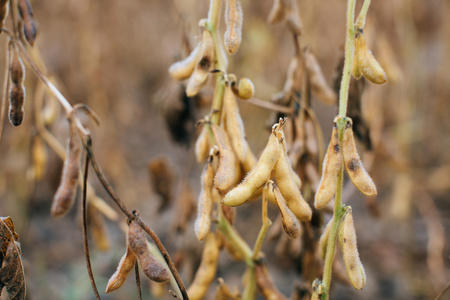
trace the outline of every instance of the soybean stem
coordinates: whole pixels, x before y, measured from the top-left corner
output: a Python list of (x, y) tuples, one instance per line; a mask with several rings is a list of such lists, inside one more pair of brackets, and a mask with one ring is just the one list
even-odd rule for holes
[(355, 0), (348, 0), (347, 5), (347, 29), (346, 36), (345, 53), (345, 57), (344, 68), (341, 82), (339, 98), (339, 114), (342, 118), (346, 117), (349, 88), (351, 76), (351, 69), (353, 61), (354, 52), (354, 48), (355, 28), (354, 24)]
[(365, 0), (362, 7), (355, 24), (357, 27), (362, 29), (364, 27), (366, 19), (367, 12), (371, 2), (371, 0)]
[(256, 293), (257, 291), (256, 286), (256, 282), (255, 265), (251, 266), (247, 266), (247, 272), (246, 277), (247, 275), (245, 289), (242, 296), (242, 300), (254, 300), (256, 297)]
[(256, 241), (254, 247), (252, 259), (254, 261), (256, 261), (258, 257), (263, 242), (268, 230), (272, 223), (270, 219), (268, 218), (267, 211), (268, 201), (263, 191), (262, 206), (262, 226), (259, 233)]
[[(354, 22), (355, 0), (348, 0), (347, 5), (347, 24), (344, 68), (341, 83), (339, 98), (339, 117), (337, 123), (339, 134), (339, 139), (342, 145), (346, 116), (349, 88), (351, 76), (351, 69), (353, 61), (354, 51), (354, 45), (355, 29)], [(334, 257), (339, 226), (344, 213), (342, 205), (342, 194), (344, 174), (344, 166), (341, 165), (337, 180), (337, 186), (335, 196), (333, 223), (331, 231), (328, 240), (324, 268), (324, 273), (322, 283), (323, 293), (321, 297), (322, 300), (328, 300), (332, 273), (332, 268)]]
[(86, 262), (87, 268), (88, 273), (92, 288), (97, 299), (101, 299), (96, 285), (93, 273), (90, 259), (88, 239), (87, 226), (87, 182), (89, 163), (89, 154), (86, 154), (85, 169), (83, 180), (83, 186), (82, 209), (82, 219), (83, 217), (82, 225), (83, 247), (85, 255)]
[(220, 120), (221, 112), (223, 101), (223, 96), (225, 88), (225, 83), (222, 77), (222, 75), (218, 75), (217, 81), (212, 104), (211, 119), (210, 117), (211, 123), (218, 125), (220, 124)]
[(343, 179), (344, 175), (344, 169), (342, 165), (339, 174), (338, 174), (336, 194), (334, 208), (333, 224), (330, 233), (328, 240), (324, 268), (324, 273), (322, 283), (323, 289), (322, 300), (329, 300), (329, 290), (331, 281), (332, 273), (332, 268), (334, 257), (336, 245), (337, 236), (340, 223), (344, 213), (341, 200), (342, 194)]
[(141, 283), (140, 279), (138, 263), (135, 263), (135, 277), (136, 281), (137, 293), (138, 300), (142, 300), (142, 294)]
[[(152, 239), (155, 243), (165, 260), (170, 270), (173, 275), (182, 295), (184, 300), (188, 300), (189, 298), (183, 283), (173, 262), (164, 246), (158, 237), (151, 228), (144, 223), (140, 218), (137, 218), (137, 222)], [(97, 162), (91, 146), (90, 142), (85, 144), (85, 146), (91, 159), (91, 163), (100, 181), (105, 189), (114, 201), (119, 207), (126, 216), (131, 220), (136, 219), (136, 216), (131, 212), (130, 212), (122, 201), (109, 183), (100, 167)]]
[(218, 227), (232, 247), (242, 255), (248, 265), (253, 264), (252, 258), (253, 252), (247, 244), (237, 232), (229, 223), (227, 219), (223, 215), (222, 211), (219, 212), (219, 217), (217, 225)]

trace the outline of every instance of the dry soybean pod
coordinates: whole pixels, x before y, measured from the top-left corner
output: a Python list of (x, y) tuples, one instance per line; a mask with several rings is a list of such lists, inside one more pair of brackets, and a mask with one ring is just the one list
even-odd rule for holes
[(197, 138), (195, 145), (195, 152), (196, 158), (198, 163), (201, 163), (205, 161), (208, 157), (210, 149), (210, 142), (208, 134), (208, 129), (206, 125), (204, 125), (198, 137)]
[(10, 68), (10, 75), (11, 83), (10, 94), (10, 98), (9, 115), (10, 121), (14, 126), (18, 126), (22, 123), (24, 114), (24, 105), (26, 94), (24, 84), (25, 73), (25, 69), (23, 63), (15, 46), (13, 46), (12, 54), (12, 58)]
[(179, 80), (184, 80), (190, 77), (199, 61), (200, 61), (202, 52), (201, 53), (202, 46), (201, 48), (201, 43), (198, 43), (196, 47), (192, 51), (189, 56), (184, 59), (173, 64), (169, 68), (169, 73), (172, 78)]
[(202, 241), (207, 235), (210, 231), (211, 223), (211, 215), (213, 208), (214, 201), (212, 195), (214, 180), (214, 171), (213, 162), (214, 156), (210, 155), (207, 163), (205, 166), (201, 176), (201, 180), (202, 188), (199, 196), (197, 208), (197, 218), (195, 222), (194, 229), (198, 240)]
[[(288, 158), (286, 151), (282, 145), (281, 146), (279, 158), (275, 165), (274, 170), (274, 177), (277, 183), (278, 187), (286, 202), (289, 208), (299, 220), (308, 221), (312, 218), (312, 211), (307, 202), (303, 198), (301, 194), (300, 190), (293, 175), (293, 171)], [(283, 132), (281, 130), (277, 132), (278, 140), (282, 143), (284, 136)]]
[(280, 155), (280, 148), (281, 148), (276, 135), (276, 131), (280, 124), (275, 124), (272, 129), (272, 133), (270, 135), (269, 140), (264, 150), (255, 166), (247, 175), (239, 185), (231, 190), (225, 195), (224, 202), (225, 205), (233, 206), (237, 206), (242, 204), (248, 200), (256, 190), (265, 184), (270, 179), (272, 171)]
[(360, 29), (356, 35), (355, 40), (355, 58), (353, 64), (352, 73), (354, 77), (358, 79), (363, 75), (372, 82), (376, 84), (383, 84), (387, 82), (386, 74), (383, 69), (367, 47), (362, 29)]
[(312, 92), (325, 104), (330, 105), (335, 105), (337, 102), (337, 95), (333, 90), (327, 83), (320, 66), (316, 58), (311, 49), (308, 48), (304, 50), (305, 68), (308, 76), (311, 87)]
[(144, 231), (140, 225), (138, 224), (136, 220), (132, 220), (129, 226), (127, 239), (129, 246), (134, 253), (137, 257), (139, 261), (141, 267), (145, 275), (150, 279), (157, 282), (163, 282), (168, 281), (170, 277), (167, 269), (155, 258), (151, 255), (150, 250), (148, 246)]
[(325, 155), (322, 170), (322, 176), (320, 181), (319, 186), (315, 195), (315, 202), (314, 204), (317, 209), (321, 209), (330, 202), (334, 195), (336, 191), (338, 174), (342, 165), (343, 161), (342, 151), (339, 139), (337, 125), (335, 121), (334, 124), (329, 145)]
[(346, 268), (347, 274), (349, 278), (351, 283), (355, 289), (362, 289), (364, 286), (366, 281), (366, 277), (364, 268), (360, 260), (359, 253), (357, 247), (357, 242), (351, 207), (347, 207), (347, 211), (345, 216), (340, 226), (339, 231), (339, 236), (338, 238), (340, 247), (342, 252), (343, 258)]
[(68, 154), (64, 163), (63, 172), (60, 184), (52, 202), (51, 211), (51, 215), (55, 217), (60, 217), (67, 213), (72, 206), (75, 198), (78, 179), (80, 171), (80, 167), (79, 163), (82, 147), (78, 136), (75, 122), (69, 117), (70, 137), (69, 136)]
[(262, 264), (257, 264), (255, 267), (255, 271), (256, 283), (259, 290), (265, 299), (274, 300), (288, 300), (285, 296), (279, 292), (272, 280), (266, 267)]
[(213, 233), (209, 233), (206, 239), (202, 255), (200, 266), (196, 272), (195, 277), (191, 285), (187, 291), (190, 300), (199, 300), (203, 299), (209, 287), (214, 279), (216, 273), (219, 254), (218, 241)]
[(222, 128), (215, 124), (211, 124), (211, 128), (213, 132), (215, 140), (219, 148), (219, 166), (216, 173), (214, 180), (214, 187), (217, 188), (220, 192), (225, 193), (232, 187), (237, 184), (240, 178), (240, 165), (238, 160), (235, 154), (232, 149), (228, 135)]
[(257, 160), (254, 154), (250, 148), (249, 146), (247, 153), (247, 155), (245, 159), (241, 164), (242, 169), (244, 173), (245, 174), (246, 174), (251, 171), (252, 168), (256, 165), (257, 161)]
[(243, 15), (241, 5), (239, 0), (226, 0), (225, 3), (226, 8), (225, 13), (226, 31), (224, 37), (224, 41), (226, 49), (229, 54), (234, 54), (238, 49), (242, 39), (242, 29)]
[(128, 245), (126, 252), (121, 259), (117, 268), (115, 272), (108, 281), (105, 293), (109, 293), (114, 291), (118, 289), (122, 286), (131, 270), (133, 269), (137, 260), (136, 256)]
[(287, 235), (292, 238), (298, 238), (301, 232), (300, 223), (297, 218), (293, 213), (288, 207), (285, 199), (278, 188), (274, 183), (269, 184), (269, 189), (272, 189), (276, 202), (281, 214), (282, 218), (282, 222), (283, 228)]
[(284, 4), (283, 0), (274, 0), (274, 2), (268, 17), (267, 22), (272, 25), (276, 24), (284, 20), (285, 16), (285, 11)]
[(33, 47), (34, 43), (36, 36), (36, 28), (33, 19), (33, 13), (30, 2), (27, 0), (18, 0), (18, 4), (19, 12), (24, 22), (23, 23), (23, 31), (25, 35), (25, 37), (28, 43)]
[(343, 143), (343, 155), (345, 167), (350, 178), (357, 189), (362, 193), (368, 196), (375, 196), (377, 193), (376, 187), (372, 179), (365, 169), (361, 161), (357, 151), (352, 128), (352, 120), (349, 118), (347, 118), (346, 124), (344, 132)]
[[(6, 18), (8, 14), (9, 8), (9, 0), (0, 0), (0, 29), (3, 29), (4, 27)], [(1, 34), (1, 30), (0, 32)]]
[(186, 94), (189, 98), (195, 96), (206, 81), (209, 73), (213, 70), (214, 66), (214, 43), (211, 34), (207, 29), (203, 27), (201, 45), (201, 57), (187, 83)]
[(279, 136), (279, 141), (281, 136), (281, 146), (282, 146), (281, 150), (283, 153), (285, 157), (287, 164), (288, 169), (289, 167), (289, 171), (295, 183), (298, 187), (299, 188), (301, 188), (302, 184), (301, 180), (298, 174), (293, 170), (291, 162), (288, 156), (287, 151), (286, 139), (284, 133), (282, 132)]
[(248, 145), (245, 136), (244, 124), (240, 115), (239, 110), (238, 104), (231, 87), (228, 83), (225, 88), (223, 102), (223, 111), (226, 117), (224, 118), (225, 122), (224, 124), (226, 132), (230, 138), (231, 145), (236, 155), (240, 162), (244, 162), (248, 152)]

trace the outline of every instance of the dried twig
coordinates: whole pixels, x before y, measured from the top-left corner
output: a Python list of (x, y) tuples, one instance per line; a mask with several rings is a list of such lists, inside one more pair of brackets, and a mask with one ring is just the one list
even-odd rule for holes
[(129, 211), (125, 205), (116, 193), (106, 178), (101, 168), (98, 163), (92, 150), (91, 140), (89, 139), (84, 145), (87, 151), (92, 165), (97, 175), (103, 186), (108, 193), (114, 201), (119, 207), (129, 220), (136, 220), (141, 227), (145, 230), (155, 243), (165, 260), (176, 281), (184, 300), (189, 299), (186, 290), (179, 274), (167, 251), (162, 243), (158, 237), (149, 226), (146, 225), (141, 219), (136, 217), (136, 215)]
[(141, 283), (139, 273), (139, 268), (138, 263), (135, 263), (135, 276), (136, 280), (137, 292), (138, 300), (142, 300), (142, 294)]
[(83, 181), (83, 189), (82, 210), (82, 214), (83, 220), (82, 224), (83, 242), (83, 247), (85, 255), (88, 273), (92, 288), (97, 299), (101, 299), (96, 285), (94, 277), (90, 260), (89, 247), (88, 243), (87, 228), (87, 189), (87, 182), (89, 162), (89, 154), (86, 154), (85, 169)]

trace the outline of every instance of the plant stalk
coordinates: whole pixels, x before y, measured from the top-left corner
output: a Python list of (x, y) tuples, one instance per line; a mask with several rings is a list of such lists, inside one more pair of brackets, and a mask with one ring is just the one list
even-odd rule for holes
[(354, 46), (355, 30), (354, 21), (355, 4), (356, 0), (348, 0), (347, 13), (347, 30), (346, 34), (345, 55), (344, 67), (343, 72), (340, 89), (339, 100), (339, 114), (342, 118), (346, 117), (349, 88), (351, 76), (351, 70), (353, 61), (354, 51)]
[[(354, 48), (355, 28), (354, 24), (355, 0), (348, 0), (347, 5), (346, 21), (347, 19), (346, 31), (345, 58), (344, 67), (341, 83), (339, 98), (339, 118), (337, 119), (337, 123), (340, 143), (342, 144), (344, 128), (345, 128), (349, 88), (351, 77), (351, 70), (353, 62), (354, 52)], [(328, 240), (324, 268), (324, 273), (322, 283), (322, 291), (321, 300), (329, 300), (329, 295), (332, 273), (332, 268), (334, 257), (339, 226), (344, 215), (344, 210), (342, 204), (342, 196), (344, 173), (344, 167), (342, 163), (337, 180), (332, 228)], [(368, 4), (365, 2), (371, 2), (369, 1), (365, 1), (363, 8), (367, 10)]]
[(364, 28), (366, 19), (367, 12), (371, 2), (371, 0), (365, 0), (362, 7), (357, 19), (355, 26), (361, 29)]

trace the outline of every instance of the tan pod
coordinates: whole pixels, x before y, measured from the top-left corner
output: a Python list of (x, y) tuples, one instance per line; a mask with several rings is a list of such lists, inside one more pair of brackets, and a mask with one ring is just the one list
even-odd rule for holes
[(13, 47), (12, 54), (12, 58), (10, 68), (10, 77), (11, 81), (10, 94), (9, 117), (10, 121), (14, 126), (18, 126), (22, 123), (24, 114), (24, 104), (26, 96), (26, 93), (24, 85), (25, 73), (25, 69), (16, 47)]
[(273, 25), (278, 23), (282, 21), (285, 17), (285, 10), (283, 0), (274, 0), (274, 2), (270, 12), (269, 13), (268, 20), (267, 20), (269, 24)]
[(299, 220), (308, 221), (312, 218), (312, 211), (307, 202), (303, 198), (297, 183), (293, 176), (293, 172), (286, 150), (283, 146), (284, 135), (281, 129), (278, 133), (278, 138), (281, 142), (281, 146), (279, 158), (275, 165), (274, 170), (274, 179), (275, 179), (279, 189), (285, 200), (289, 208)]
[(137, 260), (136, 256), (128, 246), (126, 252), (121, 259), (117, 268), (115, 272), (108, 281), (105, 293), (109, 293), (114, 291), (118, 289), (122, 286), (126, 279), (128, 275), (134, 267)]
[(226, 31), (224, 37), (225, 48), (229, 54), (234, 54), (238, 49), (242, 39), (242, 29), (243, 15), (241, 5), (239, 0), (225, 0), (225, 13)]
[(240, 166), (239, 162), (235, 154), (232, 149), (228, 134), (224, 130), (224, 129), (215, 124), (211, 124), (211, 128), (213, 132), (215, 140), (219, 148), (219, 165), (216, 174), (214, 178), (214, 187), (218, 189), (221, 193), (225, 193), (239, 182), (241, 173)]
[(216, 272), (217, 268), (217, 264), (219, 255), (218, 241), (213, 233), (209, 233), (206, 239), (202, 255), (200, 266), (197, 271), (194, 279), (191, 285), (187, 291), (190, 300), (199, 300), (203, 299), (208, 289), (215, 277)]
[(141, 267), (145, 275), (150, 279), (157, 282), (164, 282), (169, 280), (170, 276), (168, 270), (155, 258), (151, 255), (150, 250), (148, 246), (144, 231), (140, 225), (139, 225), (135, 219), (129, 225), (127, 241), (129, 246), (134, 253), (137, 257), (139, 261)]
[(5, 24), (5, 21), (9, 11), (9, 0), (0, 0), (0, 29), (4, 29), (3, 28)]
[(33, 47), (34, 43), (36, 36), (36, 27), (33, 20), (33, 13), (30, 2), (27, 0), (18, 0), (18, 6), (20, 15), (23, 20), (23, 32), (28, 43)]
[(311, 85), (311, 89), (313, 94), (320, 100), (325, 104), (330, 105), (335, 105), (338, 99), (336, 94), (333, 90), (327, 83), (320, 66), (315, 56), (311, 50), (308, 47), (304, 52), (305, 66), (309, 81)]
[(73, 121), (69, 121), (70, 133), (68, 149), (68, 153), (64, 162), (62, 178), (60, 184), (54, 197), (51, 208), (51, 215), (55, 217), (61, 217), (67, 213), (74, 203), (80, 170), (79, 159), (80, 161), (82, 146), (77, 134), (77, 128)]
[(197, 162), (200, 163), (204, 162), (208, 157), (210, 149), (210, 142), (208, 134), (209, 134), (208, 130), (207, 125), (204, 125), (198, 137), (197, 138), (195, 145), (195, 154)]
[(214, 202), (212, 192), (213, 192), (214, 176), (213, 160), (214, 156), (210, 154), (207, 164), (206, 164), (201, 177), (202, 188), (199, 196), (197, 208), (197, 218), (195, 222), (194, 229), (198, 240), (202, 241), (207, 235), (210, 231), (211, 223), (211, 215), (213, 208)]
[(239, 107), (231, 87), (229, 84), (225, 88), (223, 102), (223, 111), (226, 116), (224, 122), (225, 129), (229, 137), (230, 137), (231, 145), (236, 155), (240, 162), (244, 162), (248, 152), (248, 145), (245, 136), (244, 125), (241, 117), (239, 111)]
[(338, 174), (342, 165), (343, 161), (342, 149), (340, 145), (338, 133), (338, 129), (336, 123), (334, 123), (330, 142), (326, 153), (324, 159), (322, 170), (322, 176), (320, 181), (319, 186), (315, 195), (315, 202), (314, 204), (317, 209), (321, 209), (329, 203), (333, 197), (336, 191)]
[(255, 274), (256, 282), (258, 289), (264, 297), (264, 299), (273, 300), (286, 300), (288, 299), (282, 294), (278, 290), (273, 282), (267, 269), (264, 264), (257, 264), (255, 267)]
[(361, 30), (357, 34), (355, 38), (355, 44), (354, 59), (352, 71), (353, 76), (357, 79), (364, 75), (367, 79), (376, 84), (383, 84), (387, 82), (386, 74), (383, 69), (378, 62), (374, 57), (369, 49), (367, 48), (363, 32)]
[(357, 242), (351, 207), (348, 207), (348, 209), (339, 229), (339, 244), (343, 255), (343, 259), (345, 264), (346, 270), (351, 283), (355, 289), (362, 289), (364, 286), (366, 281), (366, 277), (364, 268), (360, 260), (359, 253), (357, 247)]
[(169, 73), (172, 78), (179, 80), (184, 80), (190, 77), (199, 61), (200, 61), (202, 52), (201, 51), (202, 47), (200, 42), (192, 51), (189, 56), (184, 59), (173, 64), (169, 68)]
[(343, 154), (345, 167), (350, 178), (357, 189), (362, 193), (368, 196), (373, 196), (377, 194), (376, 186), (370, 176), (364, 168), (357, 151), (352, 128), (352, 122), (348, 117), (345, 127), (343, 141)]
[(282, 222), (283, 228), (287, 235), (291, 238), (296, 238), (300, 236), (301, 230), (300, 223), (298, 219), (288, 207), (285, 200), (277, 186), (273, 182), (267, 187), (273, 191), (273, 194), (282, 217)]
[(214, 43), (210, 32), (205, 28), (203, 28), (201, 44), (201, 57), (196, 66), (189, 79), (187, 83), (186, 92), (187, 97), (192, 97), (196, 95), (199, 91), (206, 81), (210, 72), (214, 69)]
[(236, 206), (243, 204), (251, 197), (256, 190), (261, 187), (270, 179), (272, 171), (280, 155), (280, 144), (276, 135), (276, 132), (279, 125), (275, 124), (272, 129), (272, 133), (270, 135), (269, 140), (264, 150), (255, 166), (247, 175), (239, 185), (231, 190), (225, 195), (224, 202), (225, 205)]

